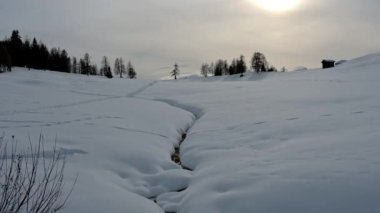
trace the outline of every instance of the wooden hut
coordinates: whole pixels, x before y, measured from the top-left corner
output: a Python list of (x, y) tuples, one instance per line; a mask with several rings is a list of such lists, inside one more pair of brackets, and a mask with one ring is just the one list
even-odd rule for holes
[(326, 59), (322, 61), (322, 68), (325, 69), (335, 67), (335, 61), (333, 60), (328, 60)]

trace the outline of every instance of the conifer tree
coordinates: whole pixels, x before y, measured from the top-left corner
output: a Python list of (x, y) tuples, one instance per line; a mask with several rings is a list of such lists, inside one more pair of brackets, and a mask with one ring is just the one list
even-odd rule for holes
[(214, 76), (221, 76), (228, 73), (228, 64), (226, 60), (222, 60), (220, 59), (215, 63), (214, 72)]
[(233, 59), (230, 66), (229, 67), (228, 71), (229, 75), (233, 75), (237, 73), (238, 73), (237, 68), (237, 63), (236, 59)]
[(46, 45), (41, 42), (39, 44), (38, 54), (37, 56), (38, 60), (37, 69), (41, 69), (46, 70), (49, 68), (49, 51)]
[(105, 76), (108, 71), (110, 67), (109, 61), (107, 57), (105, 56), (103, 56), (101, 63), (100, 74), (101, 76)]
[(110, 79), (113, 78), (113, 75), (110, 67), (108, 67), (108, 69), (106, 73), (105, 74), (106, 77)]
[(129, 77), (131, 79), (135, 79), (136, 77), (136, 73), (134, 68), (130, 60), (127, 65), (128, 78)]
[(79, 70), (78, 70), (80, 74), (84, 74), (83, 75), (87, 72), (84, 70), (86, 69), (85, 67), (85, 63), (83, 59), (80, 59), (79, 62)]
[(271, 66), (268, 68), (268, 72), (278, 72), (277, 68), (273, 66)]
[(90, 65), (90, 75), (97, 75), (98, 73), (98, 69), (97, 65)]
[(171, 76), (174, 77), (174, 80), (177, 80), (177, 75), (178, 77), (180, 72), (178, 64), (176, 62), (174, 65), (174, 68), (171, 72)]
[(72, 60), (72, 67), (71, 72), (77, 74), (78, 72), (78, 65), (76, 57), (73, 57)]
[(30, 39), (26, 39), (23, 45), (23, 50), (24, 60), (24, 64), (29, 70), (31, 67), (31, 59), (32, 61), (31, 56), (32, 58), (31, 51), (31, 44), (29, 40)]
[(236, 73), (241, 74), (246, 72), (247, 71), (247, 67), (245, 62), (244, 57), (242, 54), (239, 59), (236, 60)]
[(88, 53), (85, 53), (83, 60), (81, 58), (81, 73), (85, 75), (90, 75), (91, 71), (91, 62), (90, 57)]
[(33, 40), (31, 46), (31, 55), (30, 59), (31, 61), (30, 65), (31, 63), (31, 68), (37, 69), (38, 63), (39, 47), (39, 46), (37, 42), (36, 38), (33, 38)]
[(22, 41), (18, 30), (13, 30), (12, 33), (9, 43), (9, 50), (8, 50), (10, 55), (13, 60), (12, 61), (12, 65), (15, 66), (23, 66), (24, 62), (22, 51), (23, 47), (23, 41)]
[(11, 71), (11, 57), (4, 44), (0, 43), (0, 72)]
[(68, 54), (64, 48), (60, 54), (59, 61), (59, 71), (60, 71), (68, 73), (70, 72), (70, 63), (71, 61), (69, 56), (68, 55)]
[(20, 36), (19, 31), (13, 29), (10, 39), (5, 39), (7, 40), (1, 42), (7, 50), (11, 60), (7, 60), (12, 63), (9, 67), (13, 66), (17, 66), (31, 68), (48, 70), (54, 70), (64, 72), (70, 72), (71, 67), (70, 62), (70, 58), (65, 50), (61, 50), (60, 48), (52, 48), (50, 52), (46, 45), (40, 41), (39, 43), (35, 37), (31, 42), (27, 38), (23, 42)]

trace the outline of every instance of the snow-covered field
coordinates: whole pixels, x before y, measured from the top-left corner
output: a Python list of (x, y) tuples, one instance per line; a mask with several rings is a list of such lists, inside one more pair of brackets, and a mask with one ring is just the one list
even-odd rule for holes
[[(13, 72), (0, 75), (0, 129), (9, 139), (13, 134), (20, 143), (27, 143), (28, 136), (35, 140), (42, 131), (47, 144), (53, 144), (56, 136), (59, 149), (68, 154), (66, 177), (68, 184), (79, 174), (79, 179), (67, 207), (61, 212), (123, 212), (236, 213), (315, 213), (379, 213), (380, 181), (380, 54), (374, 54), (350, 61), (334, 69), (254, 75), (249, 74), (242, 78), (236, 76), (202, 79), (194, 77), (177, 81), (147, 81), (118, 79), (110, 80), (101, 78), (18, 69)], [(171, 161), (171, 153), (189, 127), (186, 139), (180, 147), (182, 164), (193, 171), (185, 170)]]

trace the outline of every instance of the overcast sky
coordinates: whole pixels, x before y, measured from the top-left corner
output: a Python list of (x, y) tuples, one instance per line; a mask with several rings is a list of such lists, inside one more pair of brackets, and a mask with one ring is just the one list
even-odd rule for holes
[(99, 65), (101, 56), (106, 55), (113, 61), (115, 57), (122, 56), (126, 61), (131, 60), (138, 72), (138, 77), (151, 78), (158, 78), (166, 76), (175, 62), (179, 62), (182, 73), (199, 73), (200, 64), (220, 58), (229, 60), (242, 54), (246, 56), (247, 62), (255, 50), (263, 52), (270, 63), (279, 68), (285, 66), (290, 69), (297, 66), (318, 67), (322, 58), (348, 59), (369, 53), (380, 52), (380, 0), (302, 0), (298, 7), (290, 11), (279, 13), (264, 10), (253, 3), (256, 0), (0, 0), (0, 38), (9, 37), (13, 29), (18, 29), (23, 37), (36, 37), (44, 42), (50, 47), (57, 46), (65, 49), (73, 56), (82, 57), (86, 51), (92, 56), (92, 60)]

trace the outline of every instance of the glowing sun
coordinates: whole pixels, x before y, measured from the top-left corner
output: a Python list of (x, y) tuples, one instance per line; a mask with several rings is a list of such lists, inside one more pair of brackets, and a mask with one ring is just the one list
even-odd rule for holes
[(284, 12), (296, 9), (299, 5), (301, 1), (302, 0), (248, 0), (251, 2), (255, 4), (261, 8), (268, 11), (275, 12)]

